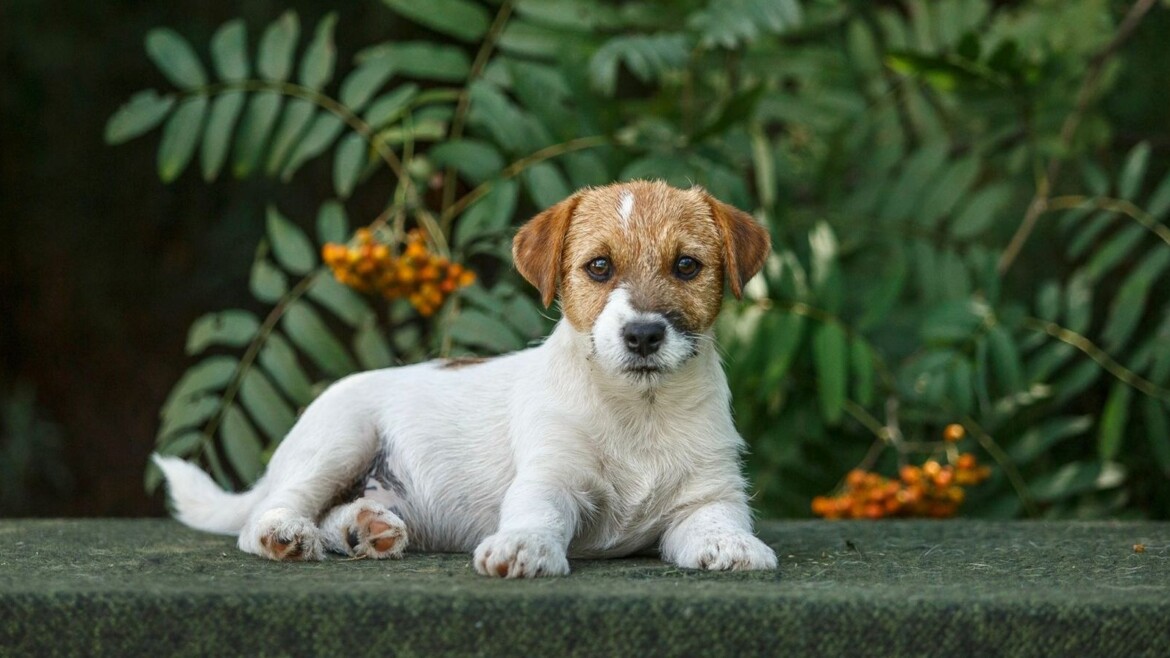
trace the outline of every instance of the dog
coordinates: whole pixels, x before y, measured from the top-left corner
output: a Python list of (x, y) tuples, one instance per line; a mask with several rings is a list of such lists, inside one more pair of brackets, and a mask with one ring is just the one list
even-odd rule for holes
[(664, 561), (689, 569), (775, 569), (776, 554), (754, 535), (740, 458), (744, 445), (731, 420), (729, 390), (711, 330), (727, 287), (739, 298), (747, 281), (761, 269), (770, 250), (769, 233), (746, 213), (716, 199), (701, 188), (678, 189), (661, 182), (637, 181), (581, 190), (525, 223), (514, 238), (513, 253), (517, 270), (538, 289), (545, 308), (559, 295), (563, 317), (541, 345), (491, 359), (449, 359), (356, 374), (336, 382), (309, 405), (271, 458), (264, 476), (246, 493), (223, 492), (200, 468), (176, 458), (153, 455), (166, 478), (174, 513), (185, 525), (210, 532), (237, 534), (241, 550), (276, 560), (317, 560), (329, 552), (367, 558), (398, 558), (406, 550), (473, 553), (474, 570), (486, 576), (518, 578), (569, 574), (569, 558), (609, 558), (656, 550)]

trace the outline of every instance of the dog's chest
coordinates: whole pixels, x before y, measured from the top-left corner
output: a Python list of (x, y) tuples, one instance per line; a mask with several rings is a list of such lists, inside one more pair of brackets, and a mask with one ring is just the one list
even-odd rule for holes
[(687, 435), (671, 424), (658, 419), (657, 423), (630, 423), (608, 428), (610, 433), (597, 442), (593, 492), (596, 511), (583, 537), (584, 543), (598, 550), (649, 546), (654, 543), (669, 521), (670, 514), (682, 501), (693, 471), (688, 465), (693, 455)]

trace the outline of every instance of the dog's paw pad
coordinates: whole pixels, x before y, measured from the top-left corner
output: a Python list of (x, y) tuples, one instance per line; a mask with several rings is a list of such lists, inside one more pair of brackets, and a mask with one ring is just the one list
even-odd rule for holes
[(359, 512), (354, 519), (354, 523), (346, 531), (346, 542), (350, 549), (352, 555), (359, 557), (368, 557), (377, 559), (401, 557), (408, 543), (406, 528), (402, 521), (387, 511), (367, 508)]
[(486, 538), (477, 548), (474, 555), (474, 566), (479, 574), (504, 578), (527, 578), (551, 575), (566, 575), (570, 571), (564, 549), (554, 535), (546, 533), (502, 532)]

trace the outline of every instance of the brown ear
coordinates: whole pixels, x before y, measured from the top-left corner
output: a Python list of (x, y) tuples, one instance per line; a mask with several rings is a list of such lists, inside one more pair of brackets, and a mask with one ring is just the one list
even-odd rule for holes
[(768, 231), (756, 222), (751, 215), (716, 199), (709, 194), (703, 193), (711, 209), (714, 220), (721, 233), (723, 244), (725, 271), (732, 292), (736, 298), (742, 298), (743, 287), (763, 266), (770, 251), (770, 237)]
[(575, 194), (540, 213), (523, 225), (515, 237), (513, 244), (513, 258), (517, 270), (540, 291), (542, 302), (546, 308), (551, 304), (556, 295), (565, 239), (571, 216), (577, 204), (579, 194)]

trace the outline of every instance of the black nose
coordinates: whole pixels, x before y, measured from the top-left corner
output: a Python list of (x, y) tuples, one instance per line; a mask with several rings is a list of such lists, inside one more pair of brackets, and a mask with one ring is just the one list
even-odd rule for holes
[(666, 332), (666, 326), (664, 322), (657, 321), (655, 322), (635, 322), (626, 325), (623, 330), (623, 338), (627, 347), (630, 351), (645, 357), (657, 352), (664, 340)]

